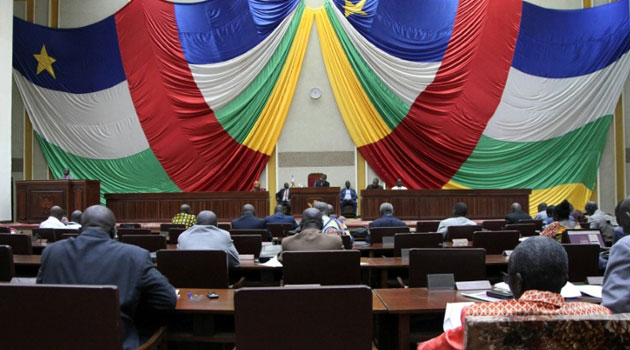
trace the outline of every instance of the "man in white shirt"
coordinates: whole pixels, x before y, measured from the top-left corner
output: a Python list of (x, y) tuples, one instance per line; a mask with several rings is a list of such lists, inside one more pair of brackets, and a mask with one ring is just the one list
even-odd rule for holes
[(438, 232), (445, 234), (447, 231), (448, 226), (478, 225), (477, 223), (465, 217), (467, 213), (467, 208), (466, 204), (462, 202), (459, 202), (454, 205), (453, 210), (453, 217), (446, 219), (441, 221), (438, 227)]
[(81, 221), (82, 215), (82, 211), (78, 210), (76, 210), (72, 212), (71, 216), (71, 220), (66, 226), (66, 228), (79, 230), (82, 227), (80, 223)]
[(57, 206), (53, 206), (50, 210), (50, 215), (47, 220), (43, 221), (38, 228), (68, 228), (61, 220), (65, 212), (61, 207)]
[(391, 188), (393, 190), (406, 190), (408, 189), (404, 186), (401, 178), (398, 178), (396, 181), (397, 185)]

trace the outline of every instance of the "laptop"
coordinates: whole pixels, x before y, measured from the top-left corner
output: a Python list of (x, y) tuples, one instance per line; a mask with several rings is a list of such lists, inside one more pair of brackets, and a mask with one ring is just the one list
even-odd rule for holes
[(576, 244), (598, 244), (602, 248), (606, 248), (605, 244), (602, 237), (600, 230), (593, 230), (585, 229), (579, 230), (569, 229), (565, 232), (567, 232), (569, 243)]

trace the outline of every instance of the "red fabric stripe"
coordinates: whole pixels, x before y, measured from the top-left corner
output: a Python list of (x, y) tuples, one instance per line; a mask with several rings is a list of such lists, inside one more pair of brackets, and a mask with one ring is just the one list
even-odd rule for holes
[(398, 177), (402, 178), (405, 185), (410, 188), (440, 188), (447, 183), (473, 151), (487, 124), (499, 104), (511, 64), (519, 30), (522, 4), (520, 0), (461, 0), (457, 12), (452, 36), (441, 66), (433, 83), (419, 95), (405, 118), (388, 136), (379, 141), (359, 149), (370, 165), (386, 183), (393, 184)]
[(224, 130), (207, 104), (196, 85), (184, 56), (179, 40), (173, 4), (165, 1), (149, 0), (134, 0), (116, 14), (116, 22), (122, 59), (132, 98), (140, 121), (151, 148), (169, 176), (182, 191), (210, 191), (249, 190), (262, 171), (268, 159), (266, 155), (252, 150), (238, 143)]

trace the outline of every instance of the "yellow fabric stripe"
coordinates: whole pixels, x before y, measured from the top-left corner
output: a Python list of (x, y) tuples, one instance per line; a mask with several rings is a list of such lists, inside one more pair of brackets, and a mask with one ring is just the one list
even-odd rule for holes
[(250, 131), (243, 144), (253, 150), (269, 155), (273, 152), (276, 143), (279, 137), (289, 109), (292, 101), (302, 64), (313, 22), (314, 13), (315, 9), (305, 8), (303, 14), (285, 63), (275, 86), (267, 102), (255, 124)]
[(315, 16), (322, 53), (331, 85), (342, 117), (350, 135), (357, 147), (376, 142), (388, 135), (391, 131), (383, 120), (360, 84), (328, 18), (325, 9), (321, 8), (316, 11)]
[[(583, 210), (586, 202), (590, 200), (592, 191), (584, 185), (580, 183), (575, 184), (564, 184), (545, 189), (539, 189), (533, 190), (529, 197), (529, 214), (533, 216), (538, 213), (537, 207), (542, 201), (550, 205), (556, 205), (566, 199), (577, 209)], [(470, 189), (470, 188), (459, 184), (453, 181), (449, 181), (442, 189)], [(505, 208), (506, 216), (510, 208)]]

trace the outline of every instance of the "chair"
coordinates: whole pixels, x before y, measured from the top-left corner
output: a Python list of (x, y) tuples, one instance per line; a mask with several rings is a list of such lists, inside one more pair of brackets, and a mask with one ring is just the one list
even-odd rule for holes
[(10, 228), (6, 226), (0, 226), (0, 233), (11, 233)]
[(520, 232), (513, 230), (505, 230), (501, 231), (476, 231), (473, 235), (473, 248), (483, 248), (486, 250), (486, 254), (500, 254), (506, 250), (513, 250), (519, 243)]
[(487, 230), (493, 231), (496, 230), (503, 230), (505, 225), (507, 224), (507, 221), (503, 219), (499, 220), (484, 220), (482, 223), (482, 229)]
[[(2, 284), (0, 288), (0, 314), (12, 316), (0, 319), (0, 335), (3, 349), (53, 349), (76, 350), (92, 349), (107, 350), (121, 350), (123, 345), (118, 289), (113, 286), (41, 285)], [(150, 340), (157, 342), (161, 342), (165, 327), (162, 327)], [(158, 344), (143, 344), (139, 349), (149, 348)], [(34, 320), (44, 326), (33, 329)], [(28, 329), (33, 331), (28, 335)]]
[(410, 232), (409, 228), (405, 226), (406, 227), (373, 227), (369, 229), (370, 233), (371, 243), (373, 244), (382, 243), (384, 236), (393, 236), (397, 233), (406, 233)]
[(64, 228), (60, 228), (58, 229), (54, 229), (55, 239), (55, 241), (57, 241), (61, 240), (62, 235), (67, 234), (74, 234), (78, 235), (79, 234), (79, 230), (78, 229)]
[[(234, 296), (236, 345), (237, 350), (253, 350), (266, 349), (287, 350), (291, 349), (310, 350), (330, 349), (334, 350), (341, 349), (372, 350), (372, 292), (367, 286), (328, 286), (311, 288), (250, 288), (238, 290)], [(282, 323), (280, 334), (277, 322), (270, 322), (270, 316)]]
[(361, 254), (358, 250), (332, 250), (330, 251), (286, 251), (282, 253), (283, 267), (283, 274), (284, 284), (310, 284), (333, 285), (338, 285), (361, 284), (360, 262)]
[(630, 326), (630, 314), (610, 315), (553, 316), (521, 316), (503, 317), (481, 316), (465, 317), (465, 349), (581, 349), (597, 350), (620, 349), (627, 349), (630, 344), (627, 334), (627, 330)]
[(598, 269), (600, 246), (596, 244), (562, 244), (567, 253), (569, 266), (569, 281), (574, 282), (585, 282), (587, 276), (595, 276), (600, 275)]
[(33, 255), (32, 240), (31, 236), (23, 234), (16, 234), (0, 233), (0, 245), (6, 245), (11, 246), (13, 253), (19, 255)]
[(345, 249), (350, 250), (348, 249), (353, 249), (353, 245), (352, 238), (350, 235), (341, 235), (342, 243)]
[(172, 228), (168, 230), (168, 244), (177, 244), (179, 236), (187, 229), (184, 228)]
[(484, 280), (486, 276), (485, 250), (480, 248), (424, 248), (422, 249), (411, 249), (409, 260), (409, 287), (427, 287), (427, 274), (436, 274), (453, 273), (456, 281)]
[(509, 224), (505, 225), (505, 230), (515, 230), (519, 231), (522, 237), (533, 236), (537, 235), (536, 228), (535, 230), (536, 226), (534, 223), (520, 223), (516, 224)]
[(77, 233), (65, 233), (63, 234), (62, 234), (59, 240), (62, 240), (74, 237), (75, 238), (76, 238), (80, 235)]
[(526, 224), (527, 223), (533, 223), (535, 226), (535, 230), (540, 231), (543, 229), (543, 220), (527, 219), (520, 219), (518, 223)]
[(356, 216), (354, 209), (352, 205), (346, 205), (341, 208), (341, 215), (347, 218), (355, 218)]
[[(15, 275), (15, 268), (14, 264), (12, 251), (12, 247), (8, 245), (2, 245), (0, 242), (0, 281), (6, 282), (10, 282)], [(7, 302), (4, 299), (3, 302)]]
[(235, 247), (239, 254), (249, 254), (254, 255), (255, 258), (259, 258), (262, 247), (262, 241), (260, 235), (255, 234), (253, 235), (237, 235), (231, 236)]
[(120, 224), (119, 225), (119, 229), (134, 228), (138, 228), (138, 229), (142, 227), (141, 224), (137, 223), (122, 223)]
[(394, 237), (394, 257), (401, 257), (401, 249), (420, 248), (440, 248), (440, 245), (443, 241), (443, 237), (441, 233), (418, 233), (414, 234), (408, 233), (397, 233)]
[(159, 235), (132, 235), (122, 236), (120, 242), (135, 245), (145, 249), (150, 252), (154, 252), (163, 249), (167, 249), (166, 241), (166, 237)]
[(445, 241), (451, 241), (454, 239), (461, 239), (465, 238), (472, 242), (473, 236), (474, 231), (481, 231), (482, 227), (478, 225), (457, 225), (455, 226), (448, 226), (446, 234)]
[(265, 229), (232, 229), (229, 231), (231, 236), (238, 235), (250, 235), (255, 234), (260, 235), (263, 242), (267, 242), (270, 241), (270, 233)]
[(291, 228), (294, 226), (290, 223), (266, 223), (267, 231), (271, 233), (273, 237), (283, 238), (288, 236), (288, 232), (293, 229)]
[(221, 250), (159, 250), (156, 255), (157, 257), (157, 269), (168, 278), (169, 282), (177, 288), (228, 288), (229, 284), (228, 277), (228, 272), (227, 253)]
[(152, 233), (150, 229), (132, 228), (120, 228), (117, 230), (117, 234), (119, 238), (119, 239), (126, 235), (151, 235)]
[(416, 224), (416, 233), (427, 232), (437, 232), (437, 230), (439, 226), (440, 221), (438, 220), (427, 220), (423, 221), (417, 221)]
[(168, 233), (170, 229), (176, 229), (174, 228), (180, 229), (184, 229), (187, 227), (183, 224), (163, 223), (161, 223), (160, 226), (160, 232), (163, 233)]
[(217, 227), (221, 229), (226, 231), (230, 231), (231, 229), (231, 223), (227, 222), (229, 223), (218, 223)]
[(316, 181), (320, 179), (322, 177), (323, 173), (310, 173), (307, 178), (307, 181), (308, 187), (314, 187)]
[(38, 238), (44, 239), (51, 243), (56, 241), (56, 238), (55, 229), (49, 228), (34, 228), (32, 231), (32, 235), (35, 237), (40, 237)]

